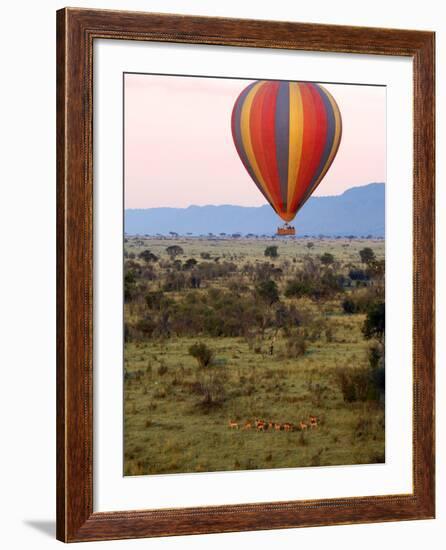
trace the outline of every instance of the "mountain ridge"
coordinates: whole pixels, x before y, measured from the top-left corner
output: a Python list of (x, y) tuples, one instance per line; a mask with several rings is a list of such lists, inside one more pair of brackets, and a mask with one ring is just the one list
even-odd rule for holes
[[(129, 235), (145, 234), (150, 235), (176, 233), (180, 234), (205, 235), (211, 233), (274, 234), (281, 221), (270, 205), (251, 207), (227, 205), (191, 205), (185, 208), (167, 207), (160, 207), (144, 209), (125, 209), (125, 233)], [(293, 222), (298, 236), (323, 234), (329, 236), (337, 236), (352, 235), (356, 236), (371, 235), (375, 237), (384, 237), (385, 223), (385, 183), (370, 183), (365, 185), (350, 188), (339, 195), (311, 197), (297, 215)]]

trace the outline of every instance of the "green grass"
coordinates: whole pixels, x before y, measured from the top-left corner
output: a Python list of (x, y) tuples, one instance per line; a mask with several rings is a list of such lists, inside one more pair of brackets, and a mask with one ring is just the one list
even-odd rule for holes
[[(125, 474), (130, 475), (356, 464), (384, 461), (384, 405), (372, 401), (345, 403), (336, 376), (338, 367), (356, 368), (366, 366), (369, 342), (364, 339), (361, 330), (364, 314), (344, 315), (338, 298), (321, 304), (300, 299), (299, 304), (321, 320), (324, 330), (308, 344), (305, 354), (293, 360), (287, 357), (284, 337), (280, 333), (275, 342), (274, 355), (269, 355), (270, 332), (261, 343), (248, 341), (244, 338), (175, 337), (127, 343), (125, 349), (124, 417)], [(266, 239), (213, 241), (205, 239), (182, 239), (172, 240), (132, 238), (126, 242), (126, 251), (138, 253), (146, 247), (165, 260), (165, 248), (174, 242), (184, 249), (183, 259), (194, 257), (199, 261), (202, 251), (238, 263), (272, 260), (264, 258), (263, 251), (271, 241)], [(359, 250), (367, 246), (373, 248), (378, 259), (384, 257), (384, 241), (311, 240), (315, 246), (310, 251), (306, 246), (307, 240), (277, 241), (280, 256), (273, 262), (279, 266), (294, 259), (297, 264), (307, 252), (315, 257), (325, 252), (331, 252), (346, 270), (350, 263), (358, 265)], [(227, 426), (230, 419), (242, 424), (256, 418), (298, 424), (301, 420), (308, 421), (309, 414), (319, 417), (319, 426), (315, 430), (284, 432), (232, 430)], [(223, 388), (223, 398), (214, 406), (205, 406), (196, 385), (206, 380), (211, 375)], [(215, 357), (212, 367), (200, 369), (195, 359), (189, 355), (188, 349), (194, 342), (204, 342), (214, 351)], [(126, 305), (126, 321), (138, 317), (138, 306)], [(212, 286), (225, 286), (227, 282), (219, 280)], [(175, 299), (181, 299), (184, 292), (175, 294)], [(286, 280), (278, 284), (282, 290)], [(157, 288), (157, 281), (152, 281), (153, 288)]]

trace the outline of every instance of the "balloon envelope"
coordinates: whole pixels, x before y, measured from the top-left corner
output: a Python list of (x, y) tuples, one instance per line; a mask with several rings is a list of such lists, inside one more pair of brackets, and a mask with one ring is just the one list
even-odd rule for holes
[(280, 217), (287, 222), (291, 221), (322, 180), (335, 158), (341, 138), (342, 124), (339, 108), (330, 93), (319, 84), (303, 82), (271, 81), (256, 81), (245, 88), (235, 102), (232, 114), (232, 135), (238, 153), (246, 169), (261, 192)]

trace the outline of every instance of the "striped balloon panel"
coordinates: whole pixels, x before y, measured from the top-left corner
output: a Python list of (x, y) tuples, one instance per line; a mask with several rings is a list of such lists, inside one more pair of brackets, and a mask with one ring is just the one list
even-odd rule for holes
[(284, 221), (291, 221), (322, 180), (334, 160), (341, 139), (342, 123), (339, 109), (331, 94), (319, 84), (300, 82), (270, 81), (257, 81), (252, 83), (243, 90), (235, 102), (232, 114), (232, 135), (238, 153), (247, 171), (265, 198)]

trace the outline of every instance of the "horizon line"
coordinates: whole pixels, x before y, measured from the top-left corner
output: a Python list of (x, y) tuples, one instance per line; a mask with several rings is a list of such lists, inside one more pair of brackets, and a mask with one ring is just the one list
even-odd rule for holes
[[(137, 207), (124, 207), (124, 211), (134, 210), (165, 209), (181, 209), (185, 210), (193, 207), (197, 208), (214, 207), (223, 207), (254, 208), (262, 208), (265, 206), (270, 206), (267, 201), (263, 204), (259, 205), (240, 205), (228, 203), (218, 204), (196, 204), (192, 203), (187, 206), (159, 206)], [(344, 190), (341, 194), (325, 195), (321, 195), (311, 196), (308, 200), (323, 198), (340, 197), (352, 190), (370, 186), (373, 185), (385, 185), (385, 182), (371, 182), (366, 184), (360, 185), (356, 185)]]

